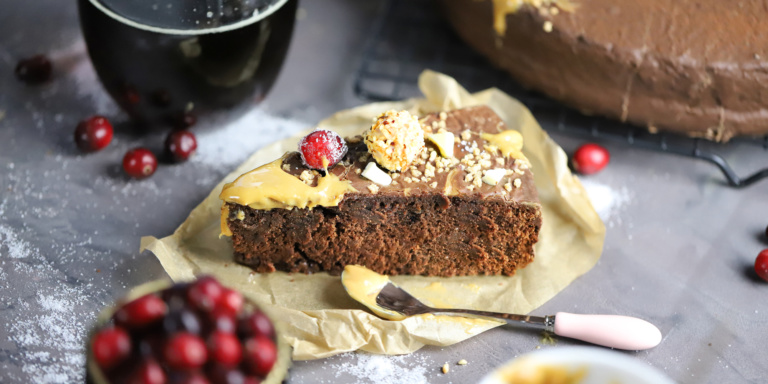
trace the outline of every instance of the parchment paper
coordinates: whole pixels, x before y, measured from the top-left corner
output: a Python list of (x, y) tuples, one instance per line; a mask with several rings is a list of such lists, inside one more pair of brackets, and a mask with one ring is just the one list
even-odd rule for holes
[[(321, 273), (312, 275), (277, 273), (256, 275), (249, 268), (234, 264), (230, 240), (225, 237), (219, 238), (221, 201), (217, 198), (223, 184), (256, 167), (280, 157), (284, 152), (294, 150), (302, 135), (273, 144), (260, 150), (225, 178), (189, 216), (171, 236), (159, 240), (153, 237), (142, 237), (142, 248), (153, 252), (174, 281), (188, 280), (199, 274), (210, 274), (259, 303), (275, 318), (282, 322), (282, 335), (293, 348), (293, 358), (299, 360), (320, 358), (355, 350), (387, 354), (404, 354), (412, 352), (426, 344), (443, 346), (456, 343), (499, 325), (494, 321), (425, 315), (394, 321), (383, 320), (370, 313), (347, 295), (338, 277)], [(332, 129), (345, 137), (360, 133), (371, 125), (371, 118), (388, 109), (406, 109), (420, 116), (426, 113), (484, 104), (494, 109), (510, 128), (518, 129), (524, 137), (524, 153), (531, 162), (543, 209), (543, 222), (534, 262), (512, 277), (490, 276), (435, 278), (416, 276), (396, 276), (392, 281), (436, 306), (452, 306), (515, 313), (528, 313), (550, 299), (577, 277), (585, 273), (597, 262), (602, 250), (605, 228), (576, 177), (567, 168), (567, 156), (540, 127), (531, 114), (521, 103), (495, 88), (471, 95), (450, 77), (427, 70), (419, 78), (419, 85), (426, 98), (371, 104), (339, 112), (319, 123), (320, 127)]]

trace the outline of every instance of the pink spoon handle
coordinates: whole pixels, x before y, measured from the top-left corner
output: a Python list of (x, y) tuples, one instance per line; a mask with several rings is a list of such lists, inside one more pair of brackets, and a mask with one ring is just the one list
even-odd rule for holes
[(660, 330), (652, 324), (644, 320), (632, 317), (613, 315), (583, 315), (560, 312), (555, 315), (554, 332), (557, 335), (576, 339), (603, 346), (626, 350), (642, 350), (655, 347), (661, 342), (662, 336)]

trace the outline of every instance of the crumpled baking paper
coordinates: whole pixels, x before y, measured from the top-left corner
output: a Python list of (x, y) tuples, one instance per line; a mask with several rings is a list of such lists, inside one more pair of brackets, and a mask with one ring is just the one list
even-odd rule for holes
[[(282, 335), (293, 348), (293, 358), (299, 360), (322, 358), (345, 352), (359, 350), (383, 354), (408, 354), (428, 344), (442, 346), (454, 344), (502, 324), (497, 321), (446, 316), (423, 315), (391, 322), (377, 317), (347, 295), (339, 277), (321, 273), (310, 275), (281, 273), (257, 274), (250, 269), (234, 263), (230, 240), (225, 237), (220, 238), (220, 201), (218, 197), (223, 184), (294, 149), (302, 135), (272, 144), (258, 151), (225, 178), (189, 216), (172, 235), (162, 239), (142, 237), (141, 247), (154, 253), (173, 281), (189, 280), (200, 274), (210, 274), (258, 303), (282, 325)], [(525, 314), (537, 308), (595, 265), (602, 250), (606, 230), (577, 178), (570, 173), (565, 152), (543, 131), (530, 112), (518, 101), (494, 88), (471, 95), (452, 78), (426, 70), (419, 78), (419, 86), (426, 98), (370, 104), (339, 112), (319, 123), (319, 127), (331, 129), (346, 137), (361, 133), (370, 126), (372, 118), (384, 111), (405, 109), (419, 116), (432, 112), (485, 104), (495, 110), (510, 128), (519, 130), (524, 138), (524, 153), (531, 162), (543, 209), (543, 221), (534, 262), (512, 277), (494, 276), (479, 276), (444, 278), (416, 276), (395, 276), (392, 281), (432, 305)]]

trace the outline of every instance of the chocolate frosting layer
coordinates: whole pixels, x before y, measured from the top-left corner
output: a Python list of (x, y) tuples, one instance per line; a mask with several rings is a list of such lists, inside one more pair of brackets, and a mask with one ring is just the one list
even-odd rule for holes
[[(499, 133), (509, 129), (493, 110), (485, 106), (479, 106), (443, 113), (444, 120), (440, 118), (440, 114), (429, 115), (422, 120), (422, 124), (429, 130), (434, 126), (436, 131), (442, 127), (445, 131), (453, 133), (458, 140), (454, 145), (454, 163), (443, 167), (435, 166), (434, 176), (429, 176), (428, 167), (437, 163), (440, 156), (436, 146), (427, 141), (426, 146), (427, 159), (422, 158), (401, 172), (388, 172), (393, 178), (393, 183), (387, 186), (378, 185), (362, 176), (358, 171), (362, 171), (368, 163), (374, 161), (361, 137), (348, 139), (349, 150), (343, 161), (329, 170), (342, 181), (349, 181), (356, 192), (348, 192), (344, 198), (357, 194), (405, 195), (410, 196), (439, 193), (446, 196), (469, 195), (519, 202), (538, 203), (538, 196), (531, 171), (524, 156), (503, 156), (502, 151), (488, 150), (489, 142), (480, 137), (484, 133)], [(298, 153), (289, 153), (283, 161), (283, 170), (298, 177), (309, 170), (302, 163)], [(468, 180), (468, 174), (481, 175), (483, 170), (504, 168), (509, 172), (494, 186), (480, 181), (477, 175)], [(478, 167), (478, 161), (473, 162), (465, 161), (468, 154), (473, 154), (472, 159), (478, 160), (485, 158), (487, 166)], [(312, 179), (307, 182), (311, 186), (315, 186), (320, 178), (319, 172), (315, 171)], [(482, 171), (472, 171), (473, 167)]]
[(617, 2), (613, 0), (579, 0), (573, 12), (553, 11), (554, 7), (537, 8), (527, 5), (506, 16), (506, 32), (499, 37), (493, 27), (494, 11), (492, 1), (460, 0), (441, 0), (446, 17), (460, 36), (497, 66), (507, 71), (523, 85), (540, 91), (588, 114), (600, 114), (647, 127), (652, 131), (659, 129), (679, 132), (724, 142), (736, 135), (768, 134), (768, 31), (766, 22), (768, 11), (764, 1), (658, 0)]

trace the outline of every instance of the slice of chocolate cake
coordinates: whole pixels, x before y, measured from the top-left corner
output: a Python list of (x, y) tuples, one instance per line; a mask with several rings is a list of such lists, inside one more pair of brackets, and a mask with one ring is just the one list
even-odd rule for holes
[(231, 237), (236, 261), (261, 272), (283, 271), (308, 273), (322, 271), (339, 274), (347, 264), (362, 265), (379, 273), (442, 276), (489, 274), (511, 275), (532, 261), (541, 221), (541, 210), (529, 163), (522, 153), (522, 136), (516, 131), (510, 130), (489, 107), (474, 107), (427, 116), (419, 121), (404, 111), (383, 113), (366, 134), (348, 140), (348, 150), (340, 162), (325, 161), (329, 173), (309, 168), (299, 152), (294, 152), (241, 176), (222, 189), (222, 233)]

